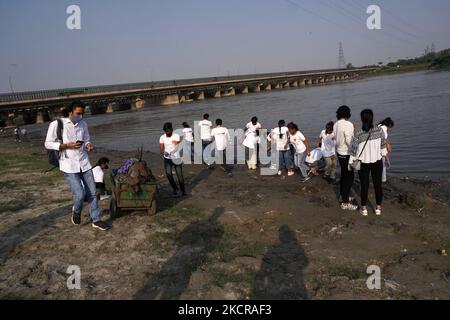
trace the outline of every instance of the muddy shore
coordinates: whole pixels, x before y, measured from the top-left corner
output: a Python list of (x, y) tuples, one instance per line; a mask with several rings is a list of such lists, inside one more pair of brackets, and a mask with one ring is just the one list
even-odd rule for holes
[[(70, 221), (70, 191), (60, 171), (41, 173), (48, 168), (44, 147), (36, 142), (15, 143), (11, 137), (1, 137), (0, 142), (0, 287), (0, 298), (7, 299), (450, 299), (450, 192), (448, 181), (435, 182), (418, 179), (390, 178), (385, 187), (384, 215), (378, 218), (371, 212), (369, 217), (339, 210), (337, 188), (318, 177), (303, 185), (298, 177), (261, 177), (258, 172), (248, 172), (245, 167), (235, 167), (232, 179), (219, 169), (209, 170), (202, 166), (184, 166), (184, 172), (190, 196), (174, 199), (163, 173), (162, 161), (158, 155), (146, 152), (144, 157), (159, 180), (158, 212), (155, 217), (143, 212), (129, 212), (112, 222), (112, 229), (104, 234), (89, 225), (87, 207), (83, 213), (82, 226), (73, 226)], [(101, 156), (110, 157), (113, 168), (135, 154), (97, 149), (91, 155), (92, 163)], [(368, 290), (366, 269), (370, 264), (381, 267), (381, 290)], [(68, 290), (66, 269), (71, 265), (78, 265), (81, 270), (81, 290)], [(354, 193), (359, 200), (357, 184)], [(371, 188), (370, 199), (375, 199)]]

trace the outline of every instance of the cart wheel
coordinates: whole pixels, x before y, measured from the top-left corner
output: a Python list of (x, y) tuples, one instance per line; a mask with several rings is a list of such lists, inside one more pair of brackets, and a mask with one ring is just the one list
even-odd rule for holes
[(114, 219), (120, 217), (121, 213), (121, 209), (117, 207), (117, 203), (115, 199), (112, 199), (111, 203), (111, 207), (110, 214), (111, 218)]
[(157, 209), (156, 204), (156, 200), (154, 200), (156, 199), (152, 200), (151, 206), (152, 207), (148, 208), (148, 213), (151, 217), (152, 216), (156, 215)]

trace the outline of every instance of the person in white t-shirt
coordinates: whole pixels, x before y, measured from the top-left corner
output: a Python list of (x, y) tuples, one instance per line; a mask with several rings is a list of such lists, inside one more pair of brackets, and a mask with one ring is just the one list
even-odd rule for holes
[(228, 129), (222, 126), (223, 123), (221, 119), (216, 119), (216, 127), (211, 131), (211, 135), (215, 142), (215, 149), (216, 153), (217, 163), (220, 164), (222, 169), (229, 174), (231, 174), (231, 170), (230, 166), (225, 162), (227, 162), (226, 157), (226, 150), (229, 144), (231, 144), (230, 137)]
[(245, 130), (245, 138), (242, 144), (247, 148), (249, 156), (247, 163), (249, 170), (256, 170), (258, 162), (259, 145), (260, 141), (259, 132), (262, 127), (258, 121), (257, 117), (253, 117), (250, 122), (246, 125)]
[(306, 157), (310, 155), (310, 145), (308, 140), (299, 130), (298, 126), (291, 122), (288, 126), (290, 136), (289, 140), (290, 144), (294, 146), (295, 152), (294, 159), (295, 165), (300, 171), (303, 178), (302, 182), (307, 182), (310, 178), (308, 175), (308, 167), (305, 163)]
[(96, 186), (96, 194), (99, 199), (100, 200), (104, 200), (109, 198), (111, 197), (107, 194), (104, 179), (104, 171), (109, 169), (109, 164), (110, 160), (105, 157), (101, 157), (98, 161), (96, 165), (92, 168), (94, 179)]
[[(200, 137), (202, 141), (202, 152), (203, 154), (205, 149), (211, 142), (212, 138), (211, 133), (212, 127), (212, 123), (209, 119), (209, 114), (204, 114), (203, 116), (203, 120), (198, 123), (198, 124), (200, 128)], [(203, 159), (204, 163), (208, 165), (208, 159)], [(204, 156), (202, 153), (202, 157)]]
[(165, 173), (168, 180), (173, 190), (173, 194), (176, 195), (178, 194), (178, 188), (173, 176), (173, 169), (175, 169), (179, 185), (181, 191), (183, 196), (186, 195), (185, 188), (182, 166), (179, 151), (179, 145), (181, 142), (181, 137), (177, 134), (173, 133), (172, 123), (165, 123), (163, 127), (165, 134), (160, 137), (160, 152), (164, 159), (164, 163)]
[(336, 142), (335, 137), (333, 132), (334, 130), (334, 123), (332, 122), (327, 123), (325, 128), (320, 134), (317, 141), (316, 147), (320, 147), (322, 151), (323, 156), (325, 163), (324, 178), (330, 182), (330, 183), (334, 183), (336, 180), (336, 169), (337, 165), (336, 146)]
[(270, 135), (270, 139), (272, 143), (276, 145), (276, 150), (279, 154), (278, 175), (281, 176), (284, 168), (288, 171), (288, 176), (292, 176), (295, 174), (293, 170), (292, 165), (291, 156), (289, 146), (289, 131), (285, 124), (286, 124), (284, 120), (280, 120), (277, 127), (272, 130)]
[(385, 119), (377, 126), (382, 129), (385, 135), (385, 139), (387, 151), (387, 155), (384, 157), (383, 161), (383, 165), (382, 182), (385, 183), (387, 182), (387, 169), (391, 168), (390, 167), (390, 164), (389, 155), (392, 151), (392, 145), (388, 139), (388, 131), (394, 127), (394, 121), (389, 117)]
[(182, 129), (183, 135), (183, 140), (186, 145), (186, 150), (190, 150), (191, 157), (191, 161), (193, 161), (194, 157), (194, 140), (193, 131), (191, 127), (189, 126), (187, 122), (184, 122), (182, 123), (183, 127), (183, 131)]

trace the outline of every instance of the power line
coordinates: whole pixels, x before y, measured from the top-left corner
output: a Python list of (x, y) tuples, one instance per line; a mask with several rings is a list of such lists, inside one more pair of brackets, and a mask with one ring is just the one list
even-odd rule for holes
[[(383, 13), (387, 13), (389, 15), (394, 19), (393, 21), (397, 23), (397, 29), (410, 36), (418, 39), (423, 40), (420, 36), (409, 31), (410, 30), (403, 29), (403, 26), (410, 28), (413, 28), (419, 31), (418, 27), (408, 22), (399, 16), (393, 13), (385, 7), (383, 7), (382, 10)], [(358, 1), (354, 0), (350, 0), (354, 5), (364, 9), (364, 10), (367, 8), (360, 7), (361, 3)], [(432, 34), (432, 33), (424, 29), (420, 30), (420, 31), (429, 35)]]
[[(348, 9), (337, 4), (337, 3), (333, 2), (330, 0), (328, 0), (329, 4), (333, 6), (333, 8), (337, 9), (338, 10), (348, 17), (349, 17), (354, 21), (355, 21), (359, 24), (365, 25), (366, 21), (365, 20), (350, 13)], [(396, 39), (396, 40), (404, 42), (415, 46), (419, 44), (419, 43), (414, 43), (407, 39), (400, 37), (393, 33), (389, 33), (385, 34), (384, 33), (381, 35), (385, 36), (389, 36)], [(417, 37), (417, 36), (408, 32), (404, 32), (404, 33)], [(421, 46), (423, 44), (421, 43), (420, 43)], [(323, 4), (325, 3), (319, 2)], [(400, 28), (399, 31), (401, 31)], [(365, 8), (364, 11), (365, 13)]]

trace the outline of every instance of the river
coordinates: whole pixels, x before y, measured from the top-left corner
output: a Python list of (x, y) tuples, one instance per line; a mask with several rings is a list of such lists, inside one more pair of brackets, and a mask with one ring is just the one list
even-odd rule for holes
[[(430, 177), (434, 179), (450, 177), (450, 72), (427, 71), (369, 78), (352, 82), (298, 89), (285, 89), (224, 98), (171, 106), (152, 106), (138, 112), (127, 111), (104, 115), (90, 116), (85, 119), (89, 123), (93, 143), (100, 147), (114, 150), (135, 151), (143, 143), (146, 150), (157, 151), (163, 123), (170, 121), (176, 127), (181, 128), (181, 122), (186, 121), (192, 125), (194, 120), (201, 120), (203, 113), (209, 113), (213, 122), (217, 118), (222, 118), (227, 128), (242, 128), (254, 114), (259, 118), (264, 128), (270, 129), (276, 126), (278, 120), (283, 119), (287, 122), (293, 121), (299, 125), (301, 131), (313, 142), (328, 121), (335, 121), (335, 111), (341, 104), (346, 104), (352, 108), (353, 115), (351, 120), (356, 126), (360, 126), (359, 112), (365, 108), (373, 109), (377, 122), (389, 116), (395, 121), (395, 126), (390, 132), (390, 139), (393, 144), (390, 174), (408, 176)], [(43, 133), (48, 124), (32, 126)]]

